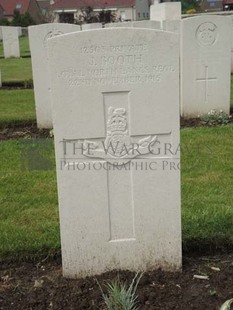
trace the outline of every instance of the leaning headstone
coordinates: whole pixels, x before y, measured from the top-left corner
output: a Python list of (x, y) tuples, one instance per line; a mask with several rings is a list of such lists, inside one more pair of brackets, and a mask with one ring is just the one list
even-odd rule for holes
[(231, 42), (229, 39), (229, 34), (231, 30), (231, 20), (223, 16), (218, 16), (203, 16), (193, 17), (182, 20), (181, 25), (181, 114), (186, 117), (196, 117), (199, 115), (206, 114), (212, 110), (222, 110), (226, 113), (229, 113), (230, 105), (230, 80)]
[(52, 118), (52, 114), (50, 98), (50, 87), (48, 66), (47, 45), (47, 41), (49, 38), (71, 32), (80, 31), (80, 26), (68, 24), (63, 24), (49, 23), (36, 26), (29, 27), (29, 39), (32, 62), (34, 89), (36, 108), (37, 127), (42, 128), (53, 128)]
[(102, 24), (100, 23), (89, 23), (87, 24), (82, 24), (81, 28), (83, 29), (81, 30), (89, 30), (102, 28)]
[(179, 143), (179, 40), (176, 34), (153, 30), (128, 28), (87, 31), (49, 39), (49, 51), (55, 139), (62, 247), (63, 274), (68, 277), (79, 277), (98, 274), (112, 269), (148, 270), (160, 267), (167, 270), (179, 270), (181, 266), (181, 228), (179, 155), (177, 150)]
[(14, 58), (19, 58), (20, 56), (19, 40), (18, 35), (18, 28), (16, 27), (6, 26), (2, 26), (3, 45), (4, 55), (5, 58), (16, 57)]

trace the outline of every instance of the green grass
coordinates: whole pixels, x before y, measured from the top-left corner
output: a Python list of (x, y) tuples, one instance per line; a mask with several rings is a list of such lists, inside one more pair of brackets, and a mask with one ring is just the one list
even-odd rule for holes
[[(206, 128), (194, 128), (181, 130), (182, 160), (182, 209), (183, 245), (185, 250), (196, 249), (206, 249), (224, 246), (232, 246), (233, 242), (233, 162), (233, 125), (228, 125), (224, 127)], [(44, 255), (56, 253), (60, 250), (56, 180), (54, 158), (54, 152), (52, 140), (40, 140), (50, 142), (46, 153), (53, 163), (53, 169), (49, 171), (25, 171), (21, 170), (22, 158), (22, 142), (13, 140), (1, 142), (0, 147), (1, 164), (0, 169), (0, 206), (1, 210), (0, 225), (0, 259), (18, 259), (28, 257), (32, 258), (36, 255)], [(32, 146), (28, 149), (33, 151), (36, 146)]]
[[(59, 248), (59, 232), (55, 168), (50, 171), (22, 171), (21, 167), (28, 157), (27, 152), (28, 147), (23, 142), (11, 140), (12, 141), (1, 142), (0, 147), (1, 158), (0, 173), (0, 204), (1, 208), (0, 227), (0, 260), (4, 259), (19, 259), (23, 257), (32, 256), (43, 254), (47, 256), (51, 252), (53, 255)], [(54, 153), (52, 140), (47, 140), (48, 144), (50, 158), (54, 163)], [(23, 158), (21, 154), (26, 154)]]
[(30, 56), (29, 40), (28, 36), (24, 36), (19, 38), (20, 49), (20, 53), (21, 57), (26, 56)]
[[(21, 37), (19, 38), (20, 50), (20, 56), (22, 57), (26, 56), (30, 56), (29, 41), (29, 40), (28, 36), (23, 36), (25, 37)], [(0, 57), (4, 57), (3, 44), (2, 40), (1, 42), (0, 40)]]
[(36, 120), (35, 110), (34, 97), (33, 90), (26, 89), (24, 90), (0, 90), (0, 127), (6, 123), (12, 122), (27, 121)]
[(2, 75), (2, 81), (5, 82), (23, 81), (27, 80), (32, 79), (32, 75), (31, 58), (20, 58), (18, 59), (12, 58), (8, 59), (0, 59), (0, 67)]
[[(32, 79), (32, 72), (31, 59), (29, 58), (23, 58), (15, 59), (17, 58), (4, 59), (3, 56), (3, 45), (1, 40), (0, 42), (0, 68), (2, 75), (2, 80), (3, 82), (7, 82), (24, 81)], [(21, 37), (19, 38), (20, 44), (20, 49), (21, 57), (24, 56), (30, 56), (29, 43), (28, 37)]]
[(182, 201), (183, 223), (183, 234), (184, 248), (187, 249), (198, 247), (202, 249), (209, 246), (213, 248), (223, 246), (227, 244), (233, 246), (233, 177), (233, 145), (232, 141), (233, 137), (233, 126), (229, 125), (224, 127), (189, 129), (181, 130), (181, 139), (183, 148), (181, 160), (182, 172)]

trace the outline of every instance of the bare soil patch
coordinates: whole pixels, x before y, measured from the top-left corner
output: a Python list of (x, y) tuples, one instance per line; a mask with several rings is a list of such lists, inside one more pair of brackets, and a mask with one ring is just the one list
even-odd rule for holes
[[(111, 280), (117, 277), (122, 281), (132, 281), (134, 273), (128, 271), (116, 272), (108, 272), (100, 276), (81, 279), (66, 279), (62, 277), (62, 272), (60, 259), (51, 262), (8, 264), (3, 264), (0, 268), (0, 309), (5, 310), (44, 310), (49, 309), (58, 310), (63, 309), (67, 310), (80, 309), (105, 309), (100, 289), (97, 280), (103, 289), (107, 281)], [(219, 309), (221, 305), (224, 301), (233, 297), (233, 255), (225, 255), (211, 256), (213, 257), (200, 257), (194, 258), (184, 257), (183, 272), (171, 273), (158, 270), (144, 274), (139, 284), (137, 292), (138, 296), (138, 306), (140, 310), (158, 309), (163, 310), (172, 309), (187, 310), (192, 309), (203, 310), (210, 310)], [(207, 280), (197, 279), (193, 277), (195, 275), (206, 275), (210, 278)]]
[[(24, 122), (0, 124), (0, 140), (18, 139), (27, 137), (30, 138), (48, 138), (51, 136), (50, 132), (52, 131), (49, 129), (41, 129), (37, 128), (37, 126), (36, 122), (27, 121), (29, 122)], [(201, 127), (206, 126), (201, 122), (199, 118), (185, 119), (181, 117), (180, 120), (180, 126), (181, 128), (190, 127)], [(232, 116), (229, 120), (229, 123), (233, 123), (233, 114), (232, 112)]]
[(34, 122), (22, 122), (18, 123), (14, 123), (10, 124), (2, 125), (2, 128), (0, 128), (0, 140), (18, 139), (23, 138), (49, 138), (51, 130), (49, 129), (39, 129), (37, 128), (37, 124)]

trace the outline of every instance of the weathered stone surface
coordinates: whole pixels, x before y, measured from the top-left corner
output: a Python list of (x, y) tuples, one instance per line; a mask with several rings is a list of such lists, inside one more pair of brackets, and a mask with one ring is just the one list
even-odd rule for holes
[(31, 53), (33, 74), (34, 90), (35, 97), (36, 109), (37, 124), (39, 128), (53, 128), (52, 113), (50, 98), (50, 84), (48, 66), (47, 45), (48, 45), (47, 41), (49, 38), (71, 32), (80, 31), (80, 26), (76, 25), (57, 23), (50, 23), (34, 26), (29, 27), (29, 40)]
[(230, 83), (231, 49), (231, 40), (229, 40), (229, 34), (231, 30), (231, 24), (230, 19), (222, 16), (207, 15), (203, 16), (194, 17), (182, 20), (181, 25), (181, 110), (181, 114), (186, 117), (195, 117), (202, 114), (206, 114), (214, 109), (223, 111), (229, 114), (230, 104)]
[(181, 232), (179, 154), (177, 150), (179, 145), (179, 40), (176, 34), (153, 30), (124, 28), (125, 29), (107, 29), (88, 31), (52, 38), (49, 42), (49, 57), (51, 78), (57, 171), (61, 232), (63, 270), (64, 276), (77, 277), (98, 274), (111, 269), (148, 270), (160, 267), (169, 270), (178, 270), (181, 266)]
[(18, 27), (4, 26), (2, 26), (3, 47), (4, 53), (4, 57), (7, 58), (13, 57), (18, 58), (20, 57), (20, 52), (18, 34)]

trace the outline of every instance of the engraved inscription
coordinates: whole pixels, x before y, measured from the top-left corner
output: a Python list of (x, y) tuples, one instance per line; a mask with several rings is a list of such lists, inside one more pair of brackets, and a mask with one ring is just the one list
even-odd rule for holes
[[(68, 68), (57, 74), (57, 77), (66, 81), (70, 87), (91, 86), (100, 86), (110, 85), (131, 84), (154, 83), (159, 83), (166, 75), (175, 71), (174, 67), (169, 64), (151, 64), (148, 62), (149, 48), (147, 44), (121, 45), (115, 45), (111, 46), (107, 45), (96, 45), (84, 46), (80, 48), (80, 52), (83, 57), (83, 62), (78, 69)], [(84, 64), (85, 70), (81, 69)]]
[(200, 45), (203, 46), (209, 46), (214, 45), (217, 40), (218, 36), (217, 26), (214, 23), (210, 22), (206, 22), (199, 25), (199, 26), (196, 31), (196, 38)]

